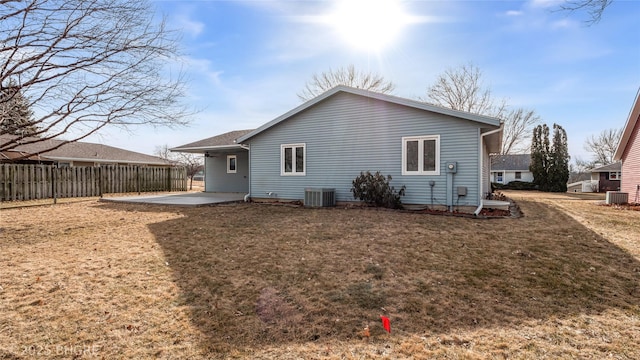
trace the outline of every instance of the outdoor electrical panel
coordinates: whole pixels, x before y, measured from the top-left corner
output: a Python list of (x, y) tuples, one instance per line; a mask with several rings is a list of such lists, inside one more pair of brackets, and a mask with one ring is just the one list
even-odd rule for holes
[(460, 186), (462, 187), (457, 187), (457, 195), (460, 196), (466, 196), (467, 194), (467, 187), (464, 187)]
[(448, 162), (446, 165), (446, 172), (449, 173), (456, 173), (457, 171), (457, 162)]

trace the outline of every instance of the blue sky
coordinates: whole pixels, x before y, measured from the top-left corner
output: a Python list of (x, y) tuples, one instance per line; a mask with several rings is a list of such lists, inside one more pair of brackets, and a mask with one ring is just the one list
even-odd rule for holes
[(151, 154), (158, 145), (177, 146), (232, 130), (255, 128), (300, 104), (297, 96), (313, 73), (353, 64), (359, 69), (378, 73), (396, 84), (394, 95), (415, 99), (426, 95), (426, 89), (446, 69), (472, 63), (482, 71), (484, 81), (496, 98), (507, 98), (510, 105), (534, 109), (546, 124), (560, 123), (567, 131), (571, 156), (586, 159), (590, 156), (583, 148), (585, 138), (604, 129), (623, 126), (640, 85), (640, 0), (615, 0), (606, 11), (601, 21), (593, 26), (585, 25), (586, 13), (552, 12), (559, 1), (549, 0), (517, 1), (400, 1), (402, 11), (409, 20), (392, 41), (381, 49), (355, 47), (335, 25), (325, 21), (328, 14), (335, 12), (337, 2), (330, 1), (238, 1), (156, 1), (158, 16), (165, 15), (170, 27), (182, 30), (183, 68), (189, 81), (187, 102), (199, 110), (189, 127), (173, 129), (134, 128), (127, 132), (112, 129), (88, 140)]

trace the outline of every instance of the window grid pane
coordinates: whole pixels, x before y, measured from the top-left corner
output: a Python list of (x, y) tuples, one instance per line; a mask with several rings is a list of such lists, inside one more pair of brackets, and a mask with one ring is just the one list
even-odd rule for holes
[(296, 147), (296, 172), (300, 173), (304, 172), (304, 148), (302, 147)]
[(436, 140), (424, 140), (423, 145), (423, 171), (435, 171), (436, 165)]
[(418, 141), (406, 141), (406, 171), (418, 171)]
[(292, 148), (290, 147), (286, 147), (288, 148), (284, 148), (284, 172), (287, 173), (291, 173), (292, 171), (292, 164), (293, 166), (292, 159)]

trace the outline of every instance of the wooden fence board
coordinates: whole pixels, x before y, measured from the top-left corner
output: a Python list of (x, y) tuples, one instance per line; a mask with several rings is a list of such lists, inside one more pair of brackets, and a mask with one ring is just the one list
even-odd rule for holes
[(105, 193), (116, 193), (162, 191), (187, 191), (187, 182), (186, 169), (182, 167), (169, 168), (126, 165), (112, 165), (96, 167), (56, 167), (52, 165), (12, 164), (0, 164), (0, 201), (13, 201), (52, 198), (81, 197), (101, 196)]

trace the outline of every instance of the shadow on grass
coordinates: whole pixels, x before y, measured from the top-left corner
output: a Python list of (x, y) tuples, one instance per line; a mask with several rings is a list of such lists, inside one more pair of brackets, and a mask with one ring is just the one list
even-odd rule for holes
[(360, 209), (309, 209), (264, 205), (239, 204), (179, 210), (185, 217), (151, 225), (150, 229), (161, 246), (174, 273), (174, 280), (182, 291), (180, 301), (190, 308), (192, 321), (206, 339), (200, 346), (213, 357), (266, 345), (341, 340), (357, 337), (364, 326), (369, 325), (374, 338), (382, 334), (378, 315), (389, 315), (395, 333), (436, 334), (477, 327), (516, 327), (524, 321), (600, 313), (610, 308), (628, 309), (640, 305), (640, 262), (626, 252), (554, 208), (532, 201), (520, 201), (525, 218), (490, 221)]

